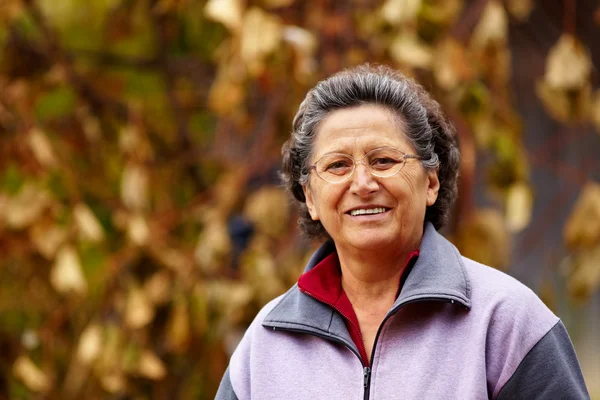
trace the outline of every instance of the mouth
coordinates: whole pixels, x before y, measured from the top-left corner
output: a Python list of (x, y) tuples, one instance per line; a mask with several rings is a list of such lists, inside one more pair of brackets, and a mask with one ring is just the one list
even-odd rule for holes
[(384, 213), (389, 210), (389, 208), (381, 207), (374, 207), (370, 208), (362, 208), (354, 209), (348, 212), (351, 216), (371, 215)]

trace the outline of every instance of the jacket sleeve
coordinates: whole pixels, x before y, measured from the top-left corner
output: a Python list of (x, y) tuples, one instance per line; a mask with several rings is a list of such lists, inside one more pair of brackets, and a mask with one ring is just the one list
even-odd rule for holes
[(563, 324), (560, 320), (539, 341), (523, 359), (511, 377), (498, 394), (497, 400), (516, 399), (536, 399), (540, 400), (553, 399), (590, 399), (576, 355), (569, 337)]
[(230, 377), (229, 370), (229, 366), (225, 372), (216, 395), (215, 400), (239, 400), (233, 388)]

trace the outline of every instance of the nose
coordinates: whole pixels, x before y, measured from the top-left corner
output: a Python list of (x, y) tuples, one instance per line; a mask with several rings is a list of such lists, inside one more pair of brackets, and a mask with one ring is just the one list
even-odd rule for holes
[(375, 178), (370, 172), (367, 166), (364, 162), (357, 162), (355, 166), (354, 174), (351, 178), (352, 182), (350, 188), (351, 192), (358, 195), (362, 197), (366, 196), (378, 190), (379, 184)]

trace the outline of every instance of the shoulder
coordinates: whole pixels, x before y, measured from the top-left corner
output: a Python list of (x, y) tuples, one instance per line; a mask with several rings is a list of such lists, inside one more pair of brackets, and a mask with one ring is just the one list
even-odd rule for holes
[(541, 300), (534, 291), (513, 277), (508, 274), (465, 257), (461, 256), (463, 263), (471, 284), (472, 298), (476, 305), (498, 308), (505, 308), (511, 311), (518, 311), (536, 315), (540, 318), (549, 319), (552, 324), (556, 323), (558, 319), (554, 314)]

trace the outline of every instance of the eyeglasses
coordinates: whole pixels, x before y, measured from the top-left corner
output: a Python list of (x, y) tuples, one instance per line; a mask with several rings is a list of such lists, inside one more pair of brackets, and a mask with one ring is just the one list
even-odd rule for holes
[(382, 147), (371, 150), (367, 153), (361, 159), (357, 160), (346, 154), (340, 153), (331, 153), (324, 156), (315, 162), (315, 164), (309, 167), (309, 171), (314, 169), (319, 177), (327, 182), (335, 184), (344, 182), (350, 178), (354, 172), (357, 164), (362, 163), (373, 176), (384, 178), (390, 177), (398, 173), (402, 168), (408, 159), (422, 159), (422, 157), (412, 154), (407, 154), (397, 149), (390, 147)]

